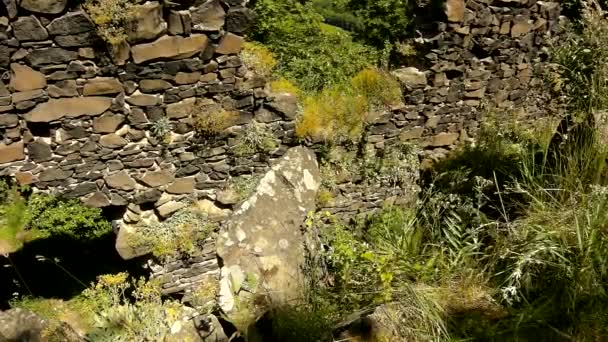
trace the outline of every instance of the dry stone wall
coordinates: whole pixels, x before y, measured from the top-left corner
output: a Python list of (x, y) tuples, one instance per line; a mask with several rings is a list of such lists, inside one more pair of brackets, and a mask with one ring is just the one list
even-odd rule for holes
[[(164, 219), (183, 206), (178, 200), (188, 197), (210, 197), (229, 177), (254, 173), (266, 168), (269, 160), (281, 155), (294, 141), (292, 137), (296, 104), (292, 97), (281, 94), (275, 102), (264, 90), (264, 80), (248, 73), (238, 56), (244, 40), (241, 34), (252, 22), (253, 13), (239, 0), (183, 1), (169, 8), (156, 1), (141, 2), (126, 28), (127, 41), (109, 47), (101, 40), (91, 19), (78, 3), (61, 0), (21, 1), (3, 0), (0, 23), (0, 175), (14, 176), (19, 183), (30, 185), (39, 190), (58, 193), (70, 198), (78, 198), (93, 207), (130, 206), (124, 218), (129, 223), (137, 222), (141, 212), (153, 210)], [(232, 112), (230, 128), (218, 135), (201, 137), (194, 128), (196, 117), (206, 117), (222, 111)], [(254, 119), (255, 129), (274, 136), (274, 144), (263, 151), (252, 145), (240, 153), (235, 148), (244, 133), (251, 134)]]
[[(524, 126), (542, 117), (560, 117), (563, 113), (563, 103), (560, 98), (553, 95), (546, 80), (547, 73), (555, 70), (549, 61), (550, 42), (558, 38), (562, 31), (559, 2), (530, 0), (447, 0), (439, 13), (431, 13), (430, 17), (434, 20), (445, 14), (444, 20), (425, 23), (419, 27), (418, 36), (410, 42), (417, 54), (407, 64), (392, 72), (404, 86), (404, 104), (392, 111), (383, 113), (366, 129), (364, 151), (372, 151), (369, 155), (381, 155), (391, 146), (405, 143), (418, 146), (421, 165), (411, 158), (404, 158), (404, 168), (430, 167), (434, 162), (446, 157), (458, 144), (475, 138), (481, 122), (491, 114), (500, 122), (512, 121)], [(348, 217), (378, 208), (388, 201), (411, 198), (417, 187), (397, 188), (375, 180), (364, 182), (351, 178), (342, 180), (332, 194), (334, 199), (320, 209)], [(415, 183), (417, 174), (411, 171), (410, 179)]]
[[(127, 28), (127, 41), (108, 48), (96, 33), (96, 27), (78, 3), (65, 0), (2, 0), (0, 19), (0, 175), (8, 175), (39, 190), (57, 192), (95, 207), (126, 206), (125, 223), (139, 222), (141, 214), (153, 211), (163, 218), (182, 208), (181, 199), (205, 197), (215, 202), (217, 189), (223, 189), (231, 177), (265, 172), (272, 161), (298, 143), (293, 134), (298, 107), (294, 96), (267, 93), (264, 81), (247, 71), (239, 57), (244, 35), (254, 16), (243, 0), (199, 0), (172, 2), (142, 1)], [(444, 156), (459, 143), (474, 137), (488, 109), (525, 121), (561, 113), (561, 103), (548, 92), (543, 75), (551, 68), (547, 61), (549, 39), (560, 33), (559, 3), (528, 0), (448, 0), (440, 13), (419, 29), (412, 43), (418, 55), (393, 72), (405, 88), (403, 106), (381, 114), (366, 130), (363, 150), (381, 156), (388, 147), (406, 142), (420, 146), (424, 166)], [(381, 180), (374, 182), (346, 179), (336, 187), (335, 199), (322, 208), (348, 216), (380, 207), (387, 198), (397, 199), (414, 191), (414, 187), (398, 188)], [(221, 109), (238, 112), (234, 125), (219, 135), (202, 136), (194, 131), (194, 114), (210, 115)], [(274, 139), (271, 148), (256, 146), (255, 132)], [(243, 153), (238, 147), (244, 143), (254, 144)], [(167, 135), (154, 134), (168, 128)], [(219, 204), (231, 208), (233, 201)]]
[(484, 116), (492, 112), (501, 116), (501, 120), (517, 120), (523, 123), (543, 117), (558, 115), (563, 111), (560, 99), (552, 96), (545, 79), (552, 66), (548, 61), (550, 40), (558, 37), (561, 32), (559, 3), (531, 0), (447, 0), (445, 8), (446, 20), (432, 24), (430, 28), (417, 32), (420, 36), (412, 42), (420, 56), (415, 66), (407, 66), (394, 71), (395, 76), (400, 79), (406, 88), (404, 106), (377, 122), (370, 130), (372, 140), (379, 140), (380, 137), (405, 141), (416, 141), (426, 150), (423, 157), (434, 159), (443, 156), (458, 143), (474, 136)]

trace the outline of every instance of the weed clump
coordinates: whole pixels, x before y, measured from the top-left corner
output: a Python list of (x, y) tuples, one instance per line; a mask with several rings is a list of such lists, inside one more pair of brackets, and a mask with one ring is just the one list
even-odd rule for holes
[(182, 209), (163, 222), (156, 222), (138, 225), (133, 236), (130, 237), (129, 243), (135, 247), (144, 247), (151, 248), (153, 255), (158, 258), (165, 259), (182, 255), (193, 255), (197, 250), (198, 244), (203, 242), (214, 231), (215, 226), (208, 222), (206, 214), (194, 209)]
[(238, 121), (239, 117), (239, 113), (236, 111), (231, 111), (221, 108), (199, 105), (193, 110), (194, 124), (196, 130), (201, 134), (205, 136), (215, 136), (221, 133), (228, 128), (235, 125)]
[(246, 42), (241, 53), (241, 59), (248, 69), (261, 76), (267, 77), (271, 75), (272, 72), (277, 64), (277, 61), (272, 52), (266, 46), (253, 42)]
[(131, 0), (86, 0), (84, 4), (84, 8), (90, 16), (97, 28), (97, 32), (102, 39), (113, 46), (119, 45), (127, 40), (127, 34), (125, 28), (132, 18), (136, 4)]
[(366, 123), (372, 112), (378, 111), (401, 102), (401, 88), (397, 81), (390, 75), (380, 70), (367, 68), (353, 77), (348, 85), (337, 86), (323, 90), (318, 93), (310, 95), (304, 99), (303, 104), (304, 108), (296, 127), (296, 135), (301, 138), (310, 137), (315, 140), (340, 142), (347, 141), (356, 141), (360, 138)]

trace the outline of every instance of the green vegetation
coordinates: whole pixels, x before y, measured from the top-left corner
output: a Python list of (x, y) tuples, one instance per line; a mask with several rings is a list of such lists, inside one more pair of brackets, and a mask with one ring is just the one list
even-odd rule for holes
[(349, 33), (336, 27), (324, 24), (322, 16), (318, 14), (310, 3), (302, 3), (296, 0), (279, 1), (273, 0), (261, 0), (256, 3), (255, 8), (258, 18), (251, 38), (263, 44), (273, 53), (277, 61), (276, 73), (294, 82), (301, 88), (308, 91), (318, 90), (328, 86), (342, 83), (361, 70), (369, 65), (376, 65), (379, 55), (374, 49), (353, 41)]
[(192, 207), (178, 211), (165, 221), (159, 222), (148, 222), (139, 224), (129, 242), (135, 247), (151, 247), (152, 252), (155, 257), (163, 259), (185, 255), (192, 255), (197, 251), (198, 244), (203, 242), (214, 231), (215, 226), (208, 222), (206, 214)]
[(125, 28), (133, 17), (135, 5), (133, 0), (86, 0), (83, 6), (97, 27), (97, 34), (108, 43), (115, 46), (125, 42), (127, 38), (127, 34)]
[(2, 219), (0, 229), (0, 252), (7, 253), (13, 252), (21, 248), (23, 243), (37, 239), (50, 237), (79, 240), (85, 242), (92, 241), (112, 231), (110, 225), (103, 217), (100, 209), (85, 207), (77, 200), (65, 200), (50, 195), (40, 194), (34, 194), (26, 198), (23, 194), (25, 188), (19, 188), (4, 181), (0, 181), (0, 215)]
[(366, 68), (359, 72), (347, 83), (328, 88), (303, 98), (303, 112), (297, 124), (296, 135), (301, 138), (309, 137), (315, 140), (334, 142), (353, 141), (358, 141), (368, 120), (377, 112), (399, 103), (401, 99), (401, 88), (398, 82), (390, 75), (383, 71), (372, 68)]
[(196, 131), (205, 136), (214, 136), (219, 134), (228, 128), (236, 124), (239, 118), (239, 113), (236, 111), (229, 111), (222, 108), (213, 108), (209, 110), (208, 106), (198, 105), (193, 112), (194, 124)]
[(238, 156), (245, 156), (260, 152), (270, 152), (278, 147), (278, 142), (276, 137), (272, 133), (268, 127), (263, 124), (253, 121), (245, 127), (239, 139), (238, 143), (234, 146), (234, 153)]

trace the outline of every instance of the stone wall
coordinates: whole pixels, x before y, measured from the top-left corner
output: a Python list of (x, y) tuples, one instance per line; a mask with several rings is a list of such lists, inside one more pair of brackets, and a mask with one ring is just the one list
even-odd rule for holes
[[(389, 146), (402, 143), (411, 143), (421, 148), (419, 154), (422, 168), (428, 168), (436, 161), (446, 157), (458, 144), (474, 139), (481, 123), (488, 114), (496, 115), (499, 122), (509, 121), (524, 125), (543, 117), (560, 117), (563, 113), (563, 104), (558, 97), (553, 96), (546, 81), (546, 73), (553, 69), (548, 60), (550, 51), (549, 45), (561, 32), (559, 3), (533, 0), (466, 0), (447, 0), (441, 13), (430, 13), (429, 17), (436, 21), (445, 15), (444, 20), (423, 23), (417, 32), (418, 37), (410, 42), (417, 54), (409, 59), (410, 64), (392, 72), (404, 86), (404, 102), (402, 106), (377, 118), (366, 130), (364, 150), (380, 155)], [(359, 182), (354, 179), (346, 179), (334, 193), (336, 200), (321, 209), (351, 217), (357, 212), (373, 210), (389, 199), (399, 198), (416, 188), (400, 189), (388, 186), (377, 181)], [(412, 173), (412, 180), (416, 181), (416, 176)]]
[[(180, 199), (205, 197), (215, 202), (217, 193), (231, 177), (261, 173), (290, 147), (299, 144), (293, 135), (298, 106), (293, 95), (267, 93), (264, 81), (247, 71), (239, 57), (244, 32), (254, 16), (241, 0), (184, 1), (170, 8), (152, 0), (141, 4), (128, 27), (128, 41), (108, 49), (96, 34), (95, 26), (78, 4), (62, 0), (23, 1), (3, 0), (0, 16), (0, 138), (0, 175), (9, 175), (42, 191), (53, 191), (95, 207), (128, 206), (124, 219), (127, 223), (139, 222), (141, 214), (152, 211), (164, 218), (182, 207)], [(412, 43), (419, 56), (394, 72), (404, 87), (404, 105), (381, 114), (365, 131), (363, 150), (380, 156), (386, 148), (401, 143), (414, 143), (422, 148), (420, 155), (424, 166), (444, 156), (459, 143), (474, 137), (488, 106), (524, 121), (559, 114), (561, 106), (546, 88), (542, 75), (547, 69), (548, 39), (559, 33), (559, 3), (527, 0), (447, 0), (444, 13), (432, 13), (433, 21), (420, 28)], [(415, 189), (347, 178), (335, 191), (336, 200), (326, 206), (330, 211), (350, 215), (380, 207), (386, 198), (401, 198)], [(194, 130), (195, 115), (211, 115), (221, 109), (239, 113), (232, 127), (220, 134), (203, 137)], [(250, 147), (246, 153), (239, 152), (239, 145), (253, 140), (251, 134), (262, 131), (274, 136), (272, 148)], [(167, 119), (171, 132), (164, 138), (155, 134)], [(233, 206), (234, 201), (219, 206)]]
[[(244, 39), (240, 35), (252, 21), (252, 12), (241, 1), (229, 0), (185, 1), (168, 9), (155, 0), (142, 3), (127, 28), (128, 40), (110, 48), (100, 39), (90, 18), (77, 3), (70, 6), (64, 0), (24, 1), (2, 0), (5, 6), (0, 13), (0, 72), (3, 76), (0, 85), (0, 175), (13, 175), (20, 184), (28, 184), (38, 190), (58, 193), (70, 198), (78, 198), (93, 207), (130, 206), (124, 221), (138, 222), (140, 212), (155, 209), (158, 215), (166, 217), (183, 206), (178, 200), (188, 197), (214, 197), (215, 190), (222, 187), (229, 177), (265, 170), (269, 160), (282, 154), (293, 141), (292, 135), (296, 105), (294, 98), (281, 94), (275, 102), (264, 90), (265, 81), (247, 72), (238, 56)], [(202, 137), (193, 128), (196, 116), (204, 117), (223, 111), (231, 112), (232, 126), (219, 135)], [(243, 141), (242, 136), (253, 131), (273, 133), (275, 146), (260, 152), (255, 145), (243, 154), (234, 147)], [(169, 130), (166, 135), (155, 134), (164, 124)]]

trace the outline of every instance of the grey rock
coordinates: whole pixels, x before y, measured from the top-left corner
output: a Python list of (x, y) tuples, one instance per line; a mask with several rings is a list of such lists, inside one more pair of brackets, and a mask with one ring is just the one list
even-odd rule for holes
[(78, 58), (78, 53), (75, 51), (66, 50), (61, 48), (49, 48), (37, 49), (30, 52), (26, 57), (27, 61), (34, 66), (40, 66), (46, 64), (56, 64), (65, 63), (69, 62)]
[(50, 146), (41, 140), (37, 140), (27, 145), (29, 158), (36, 162), (42, 162), (50, 160), (52, 157), (52, 150)]
[(21, 17), (16, 21), (12, 24), (13, 30), (15, 37), (21, 41), (39, 41), (44, 40), (48, 38), (48, 33), (37, 18), (33, 16), (27, 17)]
[(76, 12), (70, 12), (60, 17), (53, 20), (47, 27), (48, 33), (52, 35), (66, 35), (77, 34), (92, 31), (96, 28), (87, 15), (82, 11), (78, 11)]
[(61, 13), (65, 8), (68, 0), (21, 0), (20, 6), (30, 11), (39, 13), (50, 14), (56, 14)]
[(242, 33), (246, 31), (253, 23), (255, 19), (254, 12), (250, 9), (245, 7), (241, 7), (243, 8), (230, 9), (226, 17), (226, 30), (230, 32), (238, 33)]
[[(258, 286), (277, 296), (276, 300), (289, 300), (298, 296), (303, 276), (301, 270), (304, 260), (304, 240), (300, 227), (308, 212), (315, 209), (316, 193), (321, 181), (319, 169), (313, 152), (303, 147), (296, 147), (291, 149), (267, 172), (258, 185), (254, 194), (238, 208), (223, 227), (217, 244), (218, 254), (224, 262), (219, 298), (221, 308), (230, 318), (234, 311), (235, 301), (250, 301), (251, 297), (240, 296), (236, 300), (234, 296), (235, 290), (231, 281), (232, 275), (240, 272), (261, 280)], [(241, 245), (250, 245), (254, 253), (242, 253)], [(276, 210), (279, 202), (281, 210)], [(267, 274), (272, 269), (272, 275)]]

